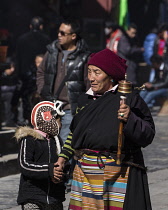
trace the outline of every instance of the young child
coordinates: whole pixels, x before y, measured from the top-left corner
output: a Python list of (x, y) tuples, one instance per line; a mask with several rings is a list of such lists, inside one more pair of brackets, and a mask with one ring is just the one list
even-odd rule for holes
[(61, 149), (61, 142), (59, 138), (59, 132), (61, 125), (60, 119), (64, 114), (62, 107), (62, 102), (58, 101), (54, 103), (47, 101), (43, 101), (37, 104), (36, 104), (32, 111), (31, 116), (31, 122), (34, 128), (34, 129), (27, 126), (17, 128), (15, 135), (20, 147), (18, 158), (21, 173), (19, 189), (17, 203), (21, 205), (23, 210), (29, 209), (56, 210), (63, 210), (63, 205), (62, 203), (65, 199), (65, 187), (63, 181), (58, 183), (54, 180), (53, 175), (54, 163), (56, 162)]

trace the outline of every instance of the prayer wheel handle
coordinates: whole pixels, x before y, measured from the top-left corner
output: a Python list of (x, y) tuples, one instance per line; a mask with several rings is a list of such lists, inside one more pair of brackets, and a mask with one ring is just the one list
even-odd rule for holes
[[(118, 90), (118, 92), (122, 93), (121, 97), (120, 95), (121, 103), (124, 104), (126, 103), (126, 95), (127, 93), (131, 93), (132, 91), (132, 83), (126, 80), (127, 76), (126, 74), (125, 76), (125, 80), (123, 80), (119, 81)], [(119, 165), (121, 164), (121, 155), (123, 140), (123, 122), (121, 119), (119, 124), (118, 139), (118, 146), (117, 153), (116, 164)]]
[[(127, 81), (127, 76), (125, 73), (125, 80), (123, 80), (119, 81), (118, 90), (118, 92), (122, 93), (123, 95), (120, 96), (121, 99), (121, 103), (124, 104), (126, 103), (126, 95), (127, 93), (131, 93), (132, 91), (132, 83), (129, 81)], [(123, 122), (121, 119), (120, 121), (118, 135), (118, 146), (117, 153), (116, 164), (119, 165), (121, 164), (121, 155), (123, 140)], [(144, 84), (140, 87), (136, 87), (133, 89), (139, 90), (143, 90), (145, 89), (145, 85)]]

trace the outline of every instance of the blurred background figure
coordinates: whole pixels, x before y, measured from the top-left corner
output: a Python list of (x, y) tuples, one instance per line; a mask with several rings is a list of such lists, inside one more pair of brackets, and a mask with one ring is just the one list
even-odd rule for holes
[(40, 54), (44, 54), (46, 50), (46, 45), (50, 43), (50, 38), (46, 35), (43, 32), (43, 20), (42, 18), (37, 16), (32, 19), (30, 23), (30, 31), (24, 34), (20, 37), (19, 38), (17, 42), (16, 57), (17, 71), (19, 78), (21, 82), (21, 87), (19, 91), (18, 98), (18, 99), (21, 98), (22, 100), (23, 114), (23, 118), (24, 122), (19, 122), (25, 124), (30, 124), (30, 119), (31, 107), (30, 103), (32, 94), (35, 90), (36, 81), (35, 83), (36, 71), (35, 60), (36, 56)]
[(105, 28), (104, 30), (106, 38), (106, 48), (107, 48), (116, 53), (117, 53), (117, 50), (118, 42), (120, 39), (123, 33), (123, 29), (118, 25), (114, 23), (111, 21), (106, 21), (105, 24)]
[(158, 30), (157, 34), (154, 44), (154, 55), (158, 55), (163, 57), (164, 62), (168, 62), (166, 59), (167, 57), (168, 59), (168, 48), (167, 50), (168, 46), (167, 42), (168, 36), (168, 25), (164, 23), (158, 28)]
[[(9, 51), (9, 42), (10, 38), (9, 40), (10, 35), (9, 31), (6, 29), (0, 28), (0, 64), (2, 63), (6, 63), (7, 56)], [(0, 65), (0, 69), (1, 71), (1, 67)]]
[(156, 99), (161, 98), (168, 98), (168, 64), (164, 63), (163, 57), (159, 55), (153, 55), (151, 58), (151, 69), (152, 67), (155, 71), (155, 77), (153, 81), (145, 83), (146, 89), (146, 90), (140, 92), (141, 97), (142, 97), (147, 104), (149, 108), (152, 108), (154, 106)]
[(12, 111), (12, 100), (14, 96), (14, 92), (16, 88), (17, 82), (17, 76), (15, 70), (15, 66), (13, 62), (12, 62), (10, 63), (9, 63), (5, 70), (3, 72), (1, 76), (1, 109), (4, 111), (1, 111), (2, 116), (2, 126), (10, 127), (14, 127), (15, 125), (14, 118), (14, 114)]
[(148, 69), (149, 67), (150, 71), (149, 76), (149, 80), (147, 81), (152, 82), (154, 79), (155, 75), (155, 71), (152, 67), (151, 69), (151, 61), (150, 59), (154, 53), (154, 48), (155, 40), (157, 36), (157, 28), (153, 28), (151, 31), (151, 33), (150, 33), (146, 36), (144, 41), (143, 44), (144, 49), (143, 56), (145, 63), (146, 61), (147, 67)]
[(154, 46), (155, 40), (157, 36), (157, 29), (155, 28), (153, 28), (151, 32), (151, 33), (148, 34), (145, 38), (143, 45), (144, 49), (143, 56), (145, 62), (149, 65), (151, 65), (151, 63), (150, 59), (154, 52)]
[(127, 66), (128, 64), (127, 73), (127, 79), (131, 81), (135, 87), (137, 84), (137, 77), (136, 73), (138, 62), (137, 62), (140, 56), (141, 57), (144, 50), (142, 47), (138, 47), (135, 41), (135, 38), (137, 33), (137, 29), (136, 25), (132, 23), (128, 27), (125, 34), (122, 34), (122, 35), (118, 43), (117, 52), (118, 55), (123, 58), (127, 60)]
[[(166, 61), (168, 57), (167, 47), (167, 36), (168, 28), (167, 24), (162, 23), (158, 28), (156, 28), (152, 29), (151, 33), (148, 34), (145, 39), (143, 44), (144, 50), (143, 56), (144, 60), (147, 64), (150, 69), (149, 78), (148, 82), (152, 82), (151, 83), (154, 81), (155, 77), (156, 70), (152, 68), (153, 64), (151, 63), (151, 59), (152, 55), (156, 55), (157, 58), (157, 55), (161, 56), (163, 59), (163, 61), (164, 63), (168, 62)], [(158, 62), (157, 60), (156, 62)]]
[(34, 69), (33, 73), (34, 71), (33, 82), (33, 87), (34, 87), (32, 91), (31, 102), (31, 108), (32, 108), (38, 103), (41, 101), (41, 97), (37, 92), (36, 81), (37, 83), (36, 78), (36, 74), (37, 70), (41, 63), (43, 59), (44, 55), (45, 54), (40, 54), (36, 56), (35, 59), (35, 64)]

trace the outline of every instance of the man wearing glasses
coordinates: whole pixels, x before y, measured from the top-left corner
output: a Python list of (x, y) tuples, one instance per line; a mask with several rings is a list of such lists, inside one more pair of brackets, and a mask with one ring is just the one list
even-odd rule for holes
[[(37, 91), (41, 96), (43, 100), (48, 100), (52, 101), (57, 100), (64, 102), (64, 110), (66, 114), (62, 117), (62, 128), (60, 134), (63, 141), (65, 141), (69, 132), (69, 126), (73, 115), (75, 114), (78, 97), (81, 93), (86, 91), (87, 74), (86, 67), (87, 60), (90, 53), (84, 40), (80, 36), (80, 26), (76, 21), (72, 20), (64, 20), (60, 26), (58, 32), (58, 39), (54, 41), (54, 42), (47, 46), (47, 51), (40, 66), (39, 67), (37, 73)], [(68, 75), (66, 80), (64, 79), (66, 74)]]

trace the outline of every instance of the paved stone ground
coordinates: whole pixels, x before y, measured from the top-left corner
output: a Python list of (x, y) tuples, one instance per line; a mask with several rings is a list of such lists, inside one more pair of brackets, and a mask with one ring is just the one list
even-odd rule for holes
[[(12, 175), (0, 178), (0, 210), (10, 209), (15, 210), (20, 210), (21, 208), (22, 207), (18, 206), (16, 202), (17, 196), (18, 191), (19, 183), (20, 174), (16, 174), (18, 175)], [(66, 201), (62, 204), (64, 205), (64, 209), (66, 210), (68, 209), (69, 201), (69, 197), (70, 193), (69, 193), (67, 194), (66, 195)]]
[[(168, 169), (163, 169), (158, 171), (150, 172), (148, 173), (148, 177), (150, 193), (151, 197), (152, 207), (153, 210), (167, 210), (168, 208)], [(0, 210), (10, 209), (13, 210), (21, 210), (20, 206), (17, 206), (16, 200), (17, 196), (19, 181), (19, 174), (17, 175), (13, 175), (1, 178), (0, 179), (0, 184), (1, 188), (0, 193)], [(70, 193), (66, 194), (66, 200), (64, 203), (64, 210), (68, 210), (69, 198)]]
[(168, 169), (164, 169), (153, 172), (149, 172), (148, 175), (149, 187), (151, 199), (152, 207), (153, 210), (167, 210), (168, 208)]
[[(152, 144), (145, 148), (143, 150), (146, 165), (148, 168), (148, 173), (149, 185), (153, 210), (168, 210), (168, 140), (168, 116), (160, 117), (155, 116), (155, 113), (153, 113), (155, 123), (156, 127), (156, 135)], [(14, 175), (0, 178), (0, 210), (9, 209), (15, 210), (19, 210), (21, 208), (17, 206), (16, 201), (17, 194), (19, 182), (19, 175)], [(67, 199), (64, 203), (64, 209), (67, 210), (69, 201), (69, 194), (70, 193), (66, 194)]]
[(156, 134), (152, 144), (142, 150), (144, 155), (145, 163), (148, 168), (149, 171), (155, 171), (161, 169), (168, 168), (168, 116), (161, 117), (153, 116), (155, 124), (156, 130)]

